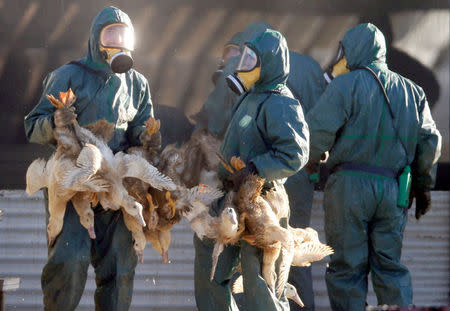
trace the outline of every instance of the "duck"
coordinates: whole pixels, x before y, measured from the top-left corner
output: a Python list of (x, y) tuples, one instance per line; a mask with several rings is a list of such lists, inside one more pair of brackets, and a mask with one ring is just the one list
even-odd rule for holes
[[(110, 183), (110, 191), (99, 194), (99, 200), (104, 208), (116, 210), (123, 208), (126, 212), (135, 217), (144, 225), (144, 221), (142, 213), (142, 205), (129, 195), (123, 185), (122, 180), (127, 177), (133, 177), (143, 181), (158, 189), (176, 189), (171, 179), (160, 173), (157, 168), (152, 165), (141, 156), (134, 154), (127, 154), (123, 152), (118, 152), (114, 154), (107, 144), (106, 140), (100, 139), (87, 129), (80, 127), (75, 120), (71, 126), (75, 137), (72, 141), (77, 140), (81, 146), (88, 143), (94, 145), (100, 150), (102, 157), (101, 165), (97, 174)], [(68, 90), (72, 98), (70, 102), (74, 102), (76, 97), (70, 89)], [(55, 100), (50, 96), (48, 96), (49, 100)], [(58, 102), (53, 104), (61, 106)]]
[(212, 256), (212, 263), (210, 275), (210, 280), (213, 279), (218, 262), (218, 258), (226, 245), (235, 244), (239, 241), (241, 234), (245, 227), (244, 222), (244, 218), (238, 215), (233, 204), (234, 192), (228, 192), (224, 199), (224, 207), (218, 216), (211, 216), (209, 212), (209, 206), (213, 200), (217, 199), (223, 196), (222, 192), (214, 188), (197, 188), (192, 189), (192, 195), (195, 196), (194, 192), (205, 193), (210, 197), (202, 200), (194, 199), (190, 205), (192, 207), (182, 214), (189, 222), (192, 229), (200, 239), (208, 238), (214, 240), (214, 246)]
[[(245, 178), (236, 195), (235, 202), (240, 214), (244, 216), (246, 234), (242, 236), (242, 239), (255, 246), (263, 249), (262, 275), (271, 291), (279, 297), (280, 297), (287, 281), (291, 264), (293, 258), (294, 240), (291, 232), (287, 229), (281, 227), (279, 222), (281, 218), (287, 216), (289, 207), (287, 196), (285, 192), (282, 188), (272, 191), (267, 191), (265, 195), (261, 195), (261, 191), (265, 182), (265, 179), (255, 174), (251, 174)], [(282, 258), (278, 279), (275, 271), (275, 263), (281, 252)], [(284, 206), (280, 206), (278, 202), (288, 202)]]
[[(220, 190), (203, 185), (196, 186), (189, 189), (183, 186), (177, 185), (177, 189), (173, 191), (166, 190), (162, 191), (153, 188), (149, 188), (147, 199), (150, 209), (147, 217), (152, 216), (152, 220), (148, 220), (147, 228), (144, 228), (144, 233), (154, 249), (161, 254), (163, 263), (170, 263), (168, 251), (171, 243), (171, 229), (176, 224), (184, 217), (188, 218), (197, 212), (197, 206), (204, 208), (216, 198), (223, 196)], [(149, 225), (153, 222), (153, 226)]]
[[(165, 189), (159, 188), (155, 188), (141, 180), (134, 178), (124, 178), (124, 185), (130, 195), (134, 197), (143, 207), (143, 216), (146, 224), (138, 233), (137, 228), (133, 229), (133, 237), (136, 235), (140, 241), (149, 241), (154, 249), (161, 254), (163, 263), (169, 263), (168, 251), (171, 241), (171, 235), (170, 231), (173, 225), (177, 223), (181, 218), (176, 213), (175, 201), (171, 198), (171, 192)], [(126, 153), (143, 158), (150, 164), (156, 164), (158, 160), (158, 150), (144, 145), (142, 146), (135, 146), (127, 149)], [(145, 123), (145, 135), (150, 137), (160, 130), (160, 121), (150, 117)], [(145, 243), (139, 243), (140, 247), (135, 243), (136, 251), (141, 254), (145, 246)]]
[(123, 209), (121, 210), (123, 217), (124, 223), (128, 230), (131, 232), (133, 240), (133, 247), (138, 257), (139, 262), (142, 263), (144, 262), (143, 252), (145, 248), (147, 242), (146, 237), (144, 233), (142, 224), (134, 217), (128, 213)]
[(184, 152), (183, 156), (184, 160), (184, 165), (182, 173), (182, 177), (185, 185), (188, 187), (192, 187), (199, 184), (206, 184), (212, 187), (220, 188), (222, 185), (217, 174), (219, 166), (219, 160), (216, 155), (216, 153), (219, 149), (221, 141), (214, 136), (206, 129), (199, 129), (193, 133), (189, 141), (184, 144), (183, 148)]
[(317, 231), (310, 227), (304, 228), (295, 228), (289, 227), (288, 229), (292, 234), (294, 238), (294, 255), (292, 263), (292, 266), (306, 267), (311, 265), (312, 262), (320, 261), (327, 256), (333, 254), (334, 252), (333, 248), (327, 245), (320, 242)]
[[(217, 188), (202, 184), (197, 186), (201, 176), (207, 176), (208, 182), (218, 185), (214, 178), (218, 179), (215, 172), (218, 165), (218, 159), (210, 160), (207, 164), (209, 169), (214, 170), (214, 174), (198, 174), (193, 172), (200, 168), (199, 159), (203, 162), (205, 151), (213, 140), (209, 136), (198, 133), (193, 135), (189, 141), (181, 146), (169, 145), (160, 153), (155, 150), (150, 150), (145, 146), (128, 148), (127, 153), (146, 159), (150, 163), (155, 165), (161, 173), (170, 178), (176, 186), (175, 189), (164, 189), (153, 187), (144, 183), (138, 184), (136, 179), (129, 179), (125, 184), (128, 191), (143, 207), (143, 215), (147, 224), (143, 229), (144, 234), (155, 250), (161, 254), (164, 263), (170, 263), (168, 252), (171, 241), (171, 228), (180, 221), (182, 216), (189, 212), (197, 204), (209, 204), (212, 200), (207, 196), (223, 196), (221, 192), (210, 190)], [(146, 129), (145, 134), (150, 137), (160, 129), (160, 121), (150, 117), (146, 122)], [(211, 150), (207, 152), (214, 154)], [(210, 161), (215, 161), (215, 164)]]
[(91, 206), (96, 206), (97, 204), (95, 193), (87, 192), (77, 192), (71, 199), (73, 206), (79, 217), (81, 225), (88, 230), (88, 233), (91, 239), (95, 239), (96, 237), (94, 225), (94, 212)]
[[(293, 256), (294, 243), (292, 234), (286, 229), (280, 226), (280, 219), (289, 217), (289, 201), (284, 188), (277, 185), (262, 194), (261, 192), (266, 179), (256, 174), (251, 174), (245, 177), (237, 192), (234, 201), (238, 212), (244, 220), (245, 224), (245, 230), (241, 238), (250, 244), (263, 249), (262, 275), (271, 291), (280, 297), (287, 281)], [(219, 153), (217, 153), (218, 160), (224, 168), (232, 174), (245, 168), (245, 163), (238, 157), (233, 156), (228, 163), (226, 159)], [(278, 277), (275, 271), (275, 263), (281, 252), (282, 257)]]
[(281, 189), (274, 191), (267, 191), (262, 195), (257, 195), (261, 190), (264, 183), (264, 179), (254, 174), (246, 178), (238, 191), (237, 200), (238, 211), (248, 215), (245, 219), (246, 230), (250, 234), (242, 236), (242, 239), (264, 250), (264, 257), (262, 267), (262, 274), (269, 287), (275, 294), (274, 287), (276, 276), (274, 273), (274, 263), (281, 251), (282, 259), (280, 265), (280, 270), (277, 282), (276, 292), (281, 296), (281, 291), (287, 282), (290, 266), (298, 266), (303, 267), (310, 266), (312, 262), (316, 262), (333, 253), (333, 249), (329, 246), (320, 242), (317, 231), (309, 227), (302, 229), (289, 226), (285, 229), (279, 226), (278, 220), (282, 217), (287, 217), (287, 212), (286, 208), (289, 204), (286, 193)]
[[(43, 159), (37, 159), (33, 161), (27, 169), (26, 178), (26, 191), (30, 196), (42, 188), (48, 187), (49, 211), (49, 221), (47, 227), (48, 241), (50, 248), (62, 229), (64, 216), (67, 204), (76, 194), (80, 193), (88, 195), (94, 193), (104, 193), (109, 190), (109, 184), (104, 180), (95, 176), (99, 166), (99, 150), (93, 145), (87, 144), (81, 151), (75, 163), (72, 159), (61, 156), (59, 150), (47, 161)], [(91, 238), (95, 238), (93, 231), (93, 216), (89, 212), (90, 206), (79, 202), (87, 197), (79, 195), (75, 200), (77, 206), (76, 210), (80, 217), (82, 225), (88, 230)], [(92, 219), (86, 220), (85, 216)]]
[[(171, 243), (171, 228), (181, 220), (181, 216), (179, 211), (176, 206), (176, 198), (174, 198), (172, 192), (166, 190), (162, 191), (153, 188), (149, 189), (150, 214), (155, 214), (153, 224), (153, 226), (148, 226), (148, 229), (155, 231), (158, 241), (159, 246), (161, 249), (161, 254), (163, 263), (170, 263), (168, 251)], [(152, 243), (153, 246), (156, 243)]]
[[(57, 149), (48, 161), (41, 159), (34, 160), (27, 169), (26, 178), (26, 192), (31, 195), (42, 188), (47, 187), (49, 200), (49, 221), (47, 226), (48, 244), (50, 248), (62, 229), (67, 202), (73, 198), (75, 209), (80, 218), (80, 222), (88, 231), (90, 237), (95, 240), (94, 218), (90, 202), (94, 200), (92, 194), (106, 192), (109, 188), (108, 182), (95, 175), (101, 167), (102, 156), (100, 151), (95, 145), (88, 143), (82, 145), (76, 133), (81, 129), (93, 135), (88, 129), (81, 128), (75, 120), (70, 126), (55, 127), (54, 134), (57, 144)], [(76, 98), (71, 89), (66, 92), (61, 92), (59, 100), (51, 95), (46, 95), (50, 102), (58, 109), (64, 109), (72, 106)]]
[(178, 184), (190, 188), (200, 184), (205, 184), (219, 189), (223, 185), (217, 175), (219, 163), (216, 153), (220, 145), (220, 140), (217, 139), (206, 130), (198, 130), (193, 134), (189, 140), (180, 146), (173, 144), (168, 145), (163, 149), (158, 158), (158, 168), (174, 180)]
[[(75, 119), (69, 126), (55, 127), (55, 137), (57, 141), (57, 150), (47, 163), (38, 160), (31, 164), (27, 172), (27, 180), (30, 184), (29, 193), (39, 187), (49, 187), (49, 209), (50, 217), (47, 229), (50, 246), (61, 230), (66, 203), (77, 192), (95, 192), (103, 208), (117, 210), (122, 207), (128, 214), (135, 217), (144, 227), (145, 223), (142, 213), (142, 205), (129, 195), (123, 185), (122, 180), (127, 177), (133, 177), (144, 181), (157, 188), (175, 189), (173, 182), (140, 156), (134, 155), (127, 155), (122, 152), (114, 154), (107, 144), (105, 140), (96, 136), (89, 130), (79, 126)], [(46, 96), (57, 109), (64, 109), (71, 106), (77, 99), (70, 88), (66, 93), (61, 92), (59, 101), (51, 95)], [(42, 182), (36, 186), (34, 179)], [(66, 197), (60, 194), (67, 190)]]

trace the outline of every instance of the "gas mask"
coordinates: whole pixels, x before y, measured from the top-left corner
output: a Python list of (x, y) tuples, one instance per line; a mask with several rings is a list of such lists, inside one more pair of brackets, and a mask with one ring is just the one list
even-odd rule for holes
[(239, 56), (241, 55), (239, 46), (235, 44), (228, 44), (224, 46), (222, 57), (219, 64), (218, 69), (213, 73), (211, 79), (215, 86), (220, 77), (223, 73), (223, 69), (227, 63), (229, 59), (235, 56)]
[(246, 45), (244, 49), (239, 63), (234, 74), (232, 75), (228, 75), (226, 78), (227, 83), (231, 90), (233, 90), (236, 94), (241, 95), (249, 91), (254, 84), (260, 79), (261, 66), (259, 58), (253, 50)]
[(339, 42), (339, 47), (333, 62), (324, 74), (324, 77), (328, 84), (329, 83), (335, 78), (340, 75), (350, 72), (350, 71), (347, 67), (347, 62), (342, 44), (340, 43)]
[(100, 43), (99, 48), (104, 58), (109, 64), (113, 72), (118, 73), (124, 73), (131, 69), (133, 65), (133, 60), (130, 52), (134, 50), (134, 35), (132, 30), (125, 24), (116, 23), (107, 26), (103, 28), (100, 34)]
[(223, 73), (223, 69), (220, 67), (212, 74), (211, 79), (214, 85), (216, 85), (219, 79)]

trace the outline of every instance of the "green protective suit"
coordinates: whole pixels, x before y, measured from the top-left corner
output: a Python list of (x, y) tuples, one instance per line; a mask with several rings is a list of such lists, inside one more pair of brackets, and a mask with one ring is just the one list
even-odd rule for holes
[[(209, 95), (205, 103), (202, 107), (198, 114), (194, 117), (197, 122), (196, 129), (205, 128), (212, 134), (220, 139), (222, 139), (230, 121), (234, 104), (238, 101), (239, 96), (230, 89), (227, 84), (226, 79), (228, 75), (233, 74), (239, 62), (240, 57), (236, 56), (230, 58), (225, 64), (220, 66), (216, 72), (219, 76), (213, 90)], [(238, 32), (228, 41), (226, 45), (236, 45), (242, 48), (243, 40), (250, 35)]]
[[(350, 73), (339, 76), (330, 83), (316, 105), (308, 112), (307, 119), (311, 133), (310, 161), (318, 162), (322, 153), (331, 150), (327, 164), (330, 168), (346, 162), (382, 167), (398, 173), (407, 165), (411, 165), (416, 186), (420, 189), (432, 189), (435, 178), (436, 166), (440, 153), (441, 137), (435, 126), (423, 90), (411, 81), (389, 70), (385, 62), (386, 49), (384, 35), (372, 24), (361, 24), (349, 30), (342, 41)], [(395, 178), (379, 174), (379, 170), (371, 173), (364, 169), (348, 170), (344, 168), (331, 175), (327, 182), (324, 195), (325, 229), (328, 244), (335, 248), (326, 275), (326, 279), (330, 301), (333, 310), (364, 310), (366, 300), (368, 277), (370, 271), (379, 304), (406, 306), (412, 303), (412, 291), (409, 270), (400, 263), (403, 233), (407, 218), (407, 210), (397, 207), (398, 185)], [(381, 88), (368, 70), (358, 68), (368, 66), (379, 78), (386, 91), (395, 119), (391, 119), (386, 101)], [(401, 143), (405, 145), (407, 155)]]
[[(225, 78), (234, 72), (240, 57), (233, 57), (225, 65), (214, 89), (208, 97), (198, 116), (199, 125), (206, 128), (217, 137), (222, 138), (232, 117), (232, 109), (239, 98), (227, 85)], [(293, 94), (295, 98), (299, 100), (305, 114), (313, 106), (325, 89), (326, 83), (320, 65), (311, 57), (290, 51), (289, 55), (290, 61), (290, 72), (288, 78), (287, 85)], [(308, 173), (303, 169), (286, 180), (285, 186), (290, 200), (291, 212), (289, 222), (292, 227), (306, 227), (310, 226), (311, 213), (314, 191), (314, 184), (310, 182)], [(292, 267), (288, 281), (295, 286), (300, 294), (305, 306), (302, 310), (314, 311), (314, 296), (312, 284), (311, 267)], [(245, 38), (249, 38), (256, 33), (272, 28), (269, 24), (262, 22), (256, 22), (248, 25), (243, 32), (237, 33), (227, 44), (243, 45)], [(299, 306), (290, 300), (291, 310), (299, 310)], [(204, 265), (199, 260), (198, 265)], [(202, 242), (198, 241), (196, 245)]]
[[(243, 96), (233, 109), (233, 114), (220, 149), (221, 154), (227, 159), (237, 155), (248, 164), (252, 162), (261, 176), (266, 178), (269, 188), (273, 183), (282, 184), (286, 178), (296, 173), (306, 163), (308, 156), (309, 136), (301, 108), (285, 84), (289, 73), (289, 56), (286, 42), (280, 33), (268, 29), (247, 43), (261, 59), (261, 76), (252, 91)], [(247, 310), (289, 310), (289, 304), (284, 296), (279, 300), (271, 293), (261, 275), (262, 251), (241, 241), (240, 247), (234, 246), (227, 247), (219, 258), (218, 269), (211, 283), (208, 279), (212, 246), (211, 241), (199, 241), (195, 236), (196, 254), (195, 274), (196, 282), (196, 299), (199, 310), (237, 310), (236, 304), (230, 292), (229, 283), (234, 268), (240, 257), (244, 282), (244, 301)], [(211, 207), (211, 214), (217, 214), (224, 207), (220, 201)], [(223, 169), (219, 173), (222, 178), (226, 178), (227, 173)], [(286, 227), (288, 219), (283, 219), (280, 223)]]
[[(144, 123), (153, 113), (148, 82), (141, 74), (132, 69), (123, 74), (114, 74), (99, 53), (99, 33), (104, 26), (114, 23), (124, 23), (132, 27), (130, 19), (125, 13), (114, 7), (106, 7), (96, 16), (91, 26), (88, 55), (79, 61), (82, 65), (68, 64), (61, 67), (49, 74), (44, 81), (44, 91), (39, 103), (25, 118), (25, 131), (30, 142), (45, 144), (54, 144), (53, 133), (54, 124), (53, 117), (55, 109), (45, 97), (45, 93), (58, 97), (59, 92), (72, 88), (77, 98), (74, 105), (79, 125), (85, 125), (104, 118), (115, 125), (115, 135), (108, 143), (114, 152), (125, 150), (130, 146), (139, 144), (139, 136), (145, 128)], [(89, 261), (93, 264), (96, 274), (97, 289), (95, 293), (96, 310), (128, 310), (131, 302), (134, 273), (137, 260), (133, 247), (131, 234), (124, 225), (121, 211), (103, 211), (99, 205), (95, 209), (95, 222), (96, 240), (91, 241), (87, 232), (81, 225), (70, 202), (65, 215), (63, 228), (54, 245), (49, 251), (48, 261), (43, 270), (42, 277), (45, 310), (75, 310), (84, 289)]]
[[(236, 56), (229, 59), (227, 63), (219, 67), (216, 73), (221, 72), (214, 89), (209, 95), (205, 103), (202, 107), (200, 111), (195, 117), (197, 122), (196, 129), (202, 128), (206, 128), (214, 135), (220, 139), (222, 139), (229, 124), (232, 116), (232, 109), (235, 104), (239, 100), (239, 96), (230, 89), (227, 84), (226, 79), (228, 75), (233, 74), (239, 62), (240, 57)], [(243, 32), (236, 33), (225, 45), (238, 45), (242, 51), (244, 43), (257, 33), (271, 28), (266, 22), (256, 22), (248, 25)]]
[(233, 106), (238, 100), (239, 96), (231, 90), (228, 86), (225, 78), (230, 74), (233, 74), (239, 62), (240, 58), (236, 56), (229, 59), (223, 68), (215, 87), (208, 97), (200, 112), (196, 116), (197, 124), (197, 128), (206, 128), (215, 136), (221, 139), (223, 137), (231, 119)]

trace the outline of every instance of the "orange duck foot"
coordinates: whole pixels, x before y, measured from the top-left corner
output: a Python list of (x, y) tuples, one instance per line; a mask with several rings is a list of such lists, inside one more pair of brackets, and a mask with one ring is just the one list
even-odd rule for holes
[(256, 236), (254, 235), (245, 235), (241, 237), (241, 239), (254, 246), (256, 243)]

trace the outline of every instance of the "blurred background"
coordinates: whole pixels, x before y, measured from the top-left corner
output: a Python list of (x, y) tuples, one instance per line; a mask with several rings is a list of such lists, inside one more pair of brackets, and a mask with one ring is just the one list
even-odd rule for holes
[(384, 32), (388, 43), (388, 63), (390, 67), (421, 85), (425, 90), (444, 143), (440, 164), (437, 189), (450, 189), (449, 150), (449, 2), (444, 0), (432, 0), (428, 1), (406, 0), (401, 1), (319, 0), (312, 1), (294, 0), (269, 1), (255, 0), (240, 1), (196, 0), (191, 1), (173, 0), (158, 1), (154, 0), (116, 1), (94, 0), (20, 0), (12, 1), (0, 0), (0, 100), (2, 111), (0, 115), (0, 189), (23, 189), (25, 182), (24, 176), (27, 165), (38, 155), (50, 152), (44, 147), (26, 143), (23, 126), (23, 118), (38, 101), (42, 91), (42, 81), (46, 74), (69, 61), (86, 56), (90, 23), (100, 9), (108, 5), (115, 5), (128, 13), (134, 24), (136, 32), (135, 68), (146, 76), (149, 81), (157, 117), (163, 120), (163, 139), (168, 142), (180, 137), (187, 137), (191, 128), (187, 118), (199, 110), (212, 88), (211, 75), (216, 68), (224, 44), (235, 33), (241, 30), (250, 22), (265, 20), (285, 35), (290, 49), (314, 57), (324, 69), (334, 55), (338, 43), (347, 29), (360, 22), (373, 22)]
[[(233, 34), (243, 29), (250, 22), (265, 21), (284, 34), (291, 50), (310, 55), (325, 69), (334, 55), (339, 41), (348, 29), (360, 22), (372, 22), (382, 30), (387, 39), (389, 67), (423, 86), (431, 107), (433, 116), (443, 137), (443, 148), (438, 169), (437, 191), (433, 195), (433, 210), (418, 224), (411, 213), (405, 235), (404, 263), (413, 271), (415, 302), (419, 305), (438, 305), (449, 304), (449, 213), (450, 167), (449, 136), (449, 39), (449, 2), (445, 0), (316, 0), (312, 1), (298, 0), (191, 0), (123, 0), (117, 1), (95, 0), (0, 0), (0, 207), (4, 212), (3, 220), (0, 224), (0, 276), (21, 277), (20, 291), (6, 295), (6, 310), (42, 310), (42, 297), (40, 291), (40, 273), (46, 257), (44, 208), (41, 194), (30, 198), (19, 191), (25, 188), (25, 172), (31, 161), (40, 156), (47, 156), (53, 151), (48, 147), (27, 143), (24, 132), (23, 118), (37, 103), (42, 91), (42, 82), (47, 73), (72, 60), (86, 56), (90, 22), (104, 6), (114, 5), (128, 13), (134, 25), (136, 34), (135, 67), (149, 80), (156, 117), (162, 119), (162, 134), (166, 143), (188, 138), (193, 126), (190, 117), (200, 109), (213, 86), (211, 76), (217, 67), (223, 46)], [(147, 245), (144, 265), (138, 265), (132, 310), (194, 310), (192, 271), (193, 252), (191, 231), (185, 223), (180, 226), (175, 226), (170, 265), (161, 265), (159, 255)], [(324, 263), (313, 267), (317, 310), (330, 310), (323, 278)], [(91, 268), (86, 291), (78, 310), (92, 310), (94, 283)], [(319, 230), (323, 241), (321, 197), (319, 192), (314, 201), (312, 226)], [(376, 300), (371, 292), (368, 302), (374, 304)]]

